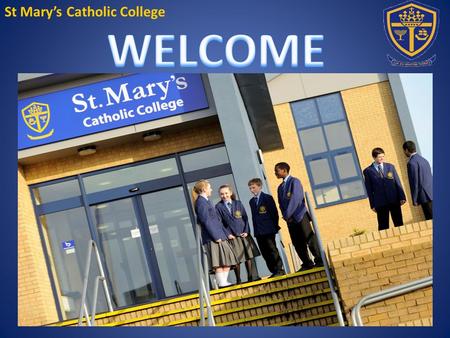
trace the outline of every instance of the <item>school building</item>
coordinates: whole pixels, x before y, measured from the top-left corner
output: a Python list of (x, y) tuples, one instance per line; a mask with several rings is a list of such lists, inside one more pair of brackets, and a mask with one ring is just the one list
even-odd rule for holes
[[(406, 79), (397, 74), (158, 74), (19, 74), (18, 133), (18, 325), (43, 325), (78, 317), (88, 243), (91, 239), (97, 242), (115, 310), (191, 294), (198, 289), (195, 230), (195, 221), (190, 194), (193, 184), (200, 179), (208, 179), (213, 186), (215, 202), (219, 200), (217, 189), (221, 184), (231, 184), (246, 207), (251, 196), (246, 185), (250, 178), (261, 177), (268, 192), (275, 196), (279, 182), (272, 173), (275, 163), (285, 161), (291, 165), (291, 174), (299, 178), (311, 196), (324, 243), (377, 229), (376, 215), (369, 207), (361, 171), (372, 162), (371, 149), (382, 146), (386, 153), (386, 161), (395, 164), (408, 199), (410, 195), (402, 144), (407, 139), (414, 140), (421, 150), (423, 134), (418, 135), (416, 116), (409, 102)], [(298, 267), (285, 222), (281, 221), (279, 245), (287, 271), (293, 271)], [(402, 209), (405, 224), (424, 220), (422, 210), (408, 202)], [(262, 258), (257, 258), (260, 276), (270, 275)], [(97, 312), (107, 311), (105, 297), (100, 292)]]

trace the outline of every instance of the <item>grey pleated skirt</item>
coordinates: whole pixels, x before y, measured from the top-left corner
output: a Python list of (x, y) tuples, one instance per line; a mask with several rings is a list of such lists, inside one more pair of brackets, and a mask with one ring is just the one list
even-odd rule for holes
[(255, 243), (253, 237), (249, 234), (246, 238), (241, 237), (237, 237), (234, 239), (228, 241), (239, 263), (245, 262), (247, 260), (251, 259), (260, 255), (259, 249)]
[(207, 257), (210, 270), (219, 267), (231, 266), (236, 265), (238, 261), (228, 241), (222, 241), (218, 243), (213, 241), (204, 244), (206, 252)]

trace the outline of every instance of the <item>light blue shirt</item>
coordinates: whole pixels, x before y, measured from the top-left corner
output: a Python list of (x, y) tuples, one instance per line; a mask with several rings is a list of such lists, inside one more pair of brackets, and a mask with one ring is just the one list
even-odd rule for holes
[(256, 200), (256, 205), (260, 204), (259, 203), (259, 200), (261, 195), (261, 191), (255, 196)]
[(373, 164), (374, 168), (378, 171), (379, 166), (381, 166), (381, 169), (384, 173), (384, 168), (383, 163), (377, 164), (375, 161)]
[(232, 208), (231, 210), (232, 206), (232, 200), (227, 200), (224, 202), (227, 208), (231, 215), (232, 212)]
[(287, 180), (291, 177), (291, 175), (287, 175), (283, 180), (282, 188), (284, 194), (284, 192), (285, 192)]

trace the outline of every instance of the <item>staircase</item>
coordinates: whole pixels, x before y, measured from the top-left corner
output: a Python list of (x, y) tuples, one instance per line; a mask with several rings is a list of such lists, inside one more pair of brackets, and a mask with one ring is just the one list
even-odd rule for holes
[[(324, 268), (316, 268), (311, 270), (239, 285), (211, 291), (211, 298), (214, 316), (217, 326), (286, 326), (290, 325), (313, 326), (337, 326), (336, 310), (334, 306)], [(180, 297), (120, 310), (98, 314), (96, 320), (96, 326), (199, 326), (199, 316), (198, 293), (186, 296)], [(52, 326), (77, 326), (77, 320), (71, 320), (52, 324)]]

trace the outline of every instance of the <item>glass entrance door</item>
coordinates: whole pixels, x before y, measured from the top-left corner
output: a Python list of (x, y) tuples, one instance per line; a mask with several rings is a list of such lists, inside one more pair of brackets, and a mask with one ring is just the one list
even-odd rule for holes
[(164, 291), (166, 297), (188, 293), (198, 290), (197, 254), (196, 241), (183, 187), (177, 187), (147, 194), (141, 196), (144, 215), (147, 223), (158, 265)]
[(90, 206), (98, 235), (99, 245), (104, 256), (107, 273), (111, 284), (112, 296), (116, 306), (120, 308), (153, 300), (193, 292), (198, 289), (196, 250), (196, 241), (183, 187), (177, 187)]
[(112, 297), (114, 302), (117, 307), (123, 307), (150, 301), (157, 298), (157, 294), (152, 281), (148, 256), (148, 251), (145, 247), (145, 236), (142, 236), (142, 227), (138, 219), (137, 205), (134, 197), (109, 202), (103, 203), (91, 206), (92, 213), (98, 234), (99, 244), (105, 260), (107, 272), (112, 290)]

